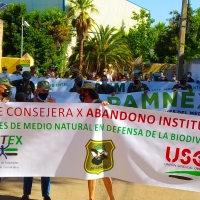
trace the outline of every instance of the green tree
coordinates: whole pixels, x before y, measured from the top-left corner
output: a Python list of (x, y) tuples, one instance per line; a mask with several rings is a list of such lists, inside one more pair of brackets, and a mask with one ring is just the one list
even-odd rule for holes
[(150, 50), (155, 48), (154, 47), (155, 40), (154, 29), (150, 26), (154, 23), (154, 19), (151, 18), (150, 13), (143, 9), (141, 9), (139, 14), (138, 14), (135, 12), (133, 12), (133, 16), (132, 18), (136, 23), (132, 28), (131, 27), (127, 36), (128, 42), (129, 40), (130, 47), (135, 58), (141, 57), (143, 61), (149, 61), (151, 58)]
[(177, 61), (178, 42), (179, 40), (179, 22), (180, 14), (176, 11), (171, 11), (170, 14), (172, 17), (168, 20), (169, 24), (164, 32), (158, 36), (158, 40), (156, 42), (154, 50), (156, 55), (158, 59), (158, 62), (163, 63), (176, 63)]
[(58, 8), (48, 9), (43, 12), (37, 10), (29, 13), (26, 12), (26, 8), (25, 4), (19, 4), (11, 4), (0, 13), (0, 17), (4, 22), (3, 52), (3, 56), (8, 56), (19, 57), (20, 53), (21, 33), (21, 22), (22, 16), (30, 25), (30, 27), (24, 27), (24, 53), (28, 52), (34, 59), (36, 66), (45, 70), (50, 64), (54, 64), (60, 67), (64, 67), (66, 64), (66, 59), (67, 43), (70, 39), (70, 28), (67, 17), (66, 18), (66, 13), (59, 9)]
[(200, 56), (200, 8), (196, 10), (193, 10), (190, 4), (188, 7), (188, 11), (187, 28), (185, 46), (185, 59), (189, 61), (190, 60), (195, 58), (199, 58)]
[(76, 28), (77, 35), (79, 48), (79, 69), (82, 70), (83, 62), (83, 53), (84, 41), (88, 33), (88, 31), (92, 26), (94, 23), (94, 21), (90, 16), (88, 12), (97, 12), (98, 14), (98, 11), (93, 3), (93, 0), (69, 0), (69, 4), (70, 3), (72, 7), (70, 8), (68, 12), (68, 16), (72, 17), (72, 25), (75, 29)]
[(10, 56), (19, 57), (20, 55), (20, 51), (21, 35), (21, 31), (22, 15), (23, 17), (26, 13), (27, 12), (25, 4), (9, 4), (9, 6), (4, 9), (4, 10), (0, 12), (0, 17), (4, 22), (3, 42), (3, 47), (2, 45), (3, 50), (2, 55), (5, 56)]
[(26, 15), (26, 19), (31, 25), (27, 31), (26, 34), (27, 37), (24, 37), (25, 42), (24, 46), (36, 60), (36, 64), (40, 66), (45, 70), (50, 64), (54, 64), (63, 69), (66, 64), (67, 41), (70, 40), (70, 28), (65, 12), (57, 8), (52, 9), (47, 9), (42, 12), (38, 11), (34, 11)]
[[(104, 27), (101, 25), (96, 27), (94, 32), (90, 35), (88, 36), (87, 40), (85, 40), (83, 56), (87, 71), (97, 71), (97, 74), (98, 73), (102, 72), (104, 68), (110, 68), (114, 69), (118, 71), (122, 71), (124, 66), (125, 67), (130, 67), (133, 61), (131, 50), (129, 48), (127, 40), (124, 36), (124, 33), (114, 28), (110, 28), (109, 26)], [(76, 48), (70, 58), (71, 64), (77, 62), (77, 58), (78, 48)]]

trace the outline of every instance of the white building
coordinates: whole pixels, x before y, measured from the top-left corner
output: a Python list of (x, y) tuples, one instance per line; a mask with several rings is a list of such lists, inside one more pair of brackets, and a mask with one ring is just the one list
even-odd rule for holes
[(109, 25), (110, 27), (114, 27), (118, 29), (122, 27), (124, 27), (126, 32), (133, 26), (135, 22), (131, 19), (133, 15), (133, 13), (131, 12), (136, 11), (134, 12), (139, 13), (141, 8), (142, 7), (140, 7), (129, 1), (125, 0), (92, 0), (99, 11), (99, 14), (92, 13), (91, 16), (95, 21), (97, 24), (105, 26)]

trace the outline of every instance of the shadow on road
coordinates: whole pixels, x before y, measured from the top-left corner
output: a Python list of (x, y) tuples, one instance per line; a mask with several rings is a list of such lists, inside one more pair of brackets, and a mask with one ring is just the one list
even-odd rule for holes
[[(21, 198), (22, 197), (17, 197), (5, 195), (0, 195), (0, 200), (20, 200)], [(36, 199), (31, 199), (30, 197), (30, 200), (38, 200)]]
[(20, 200), (20, 197), (17, 197), (5, 195), (0, 195), (0, 200)]

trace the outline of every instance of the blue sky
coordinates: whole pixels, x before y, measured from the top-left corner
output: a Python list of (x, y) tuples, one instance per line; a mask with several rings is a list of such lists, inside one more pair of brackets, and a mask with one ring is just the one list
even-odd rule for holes
[[(170, 18), (169, 12), (173, 10), (176, 10), (180, 12), (181, 14), (182, 0), (128, 0), (150, 11), (151, 15), (152, 18), (155, 19), (155, 23), (156, 25), (159, 21), (168, 23), (168, 22), (165, 20)], [(190, 1), (194, 10), (200, 7), (200, 0), (190, 0)]]

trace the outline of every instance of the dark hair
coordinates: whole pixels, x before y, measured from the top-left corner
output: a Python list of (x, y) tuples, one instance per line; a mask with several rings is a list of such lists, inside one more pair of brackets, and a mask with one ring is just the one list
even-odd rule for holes
[(96, 90), (94, 89), (88, 89), (88, 93), (90, 97), (94, 100), (95, 99), (99, 99), (99, 96)]
[(16, 65), (16, 69), (19, 69), (23, 67), (20, 65)]

